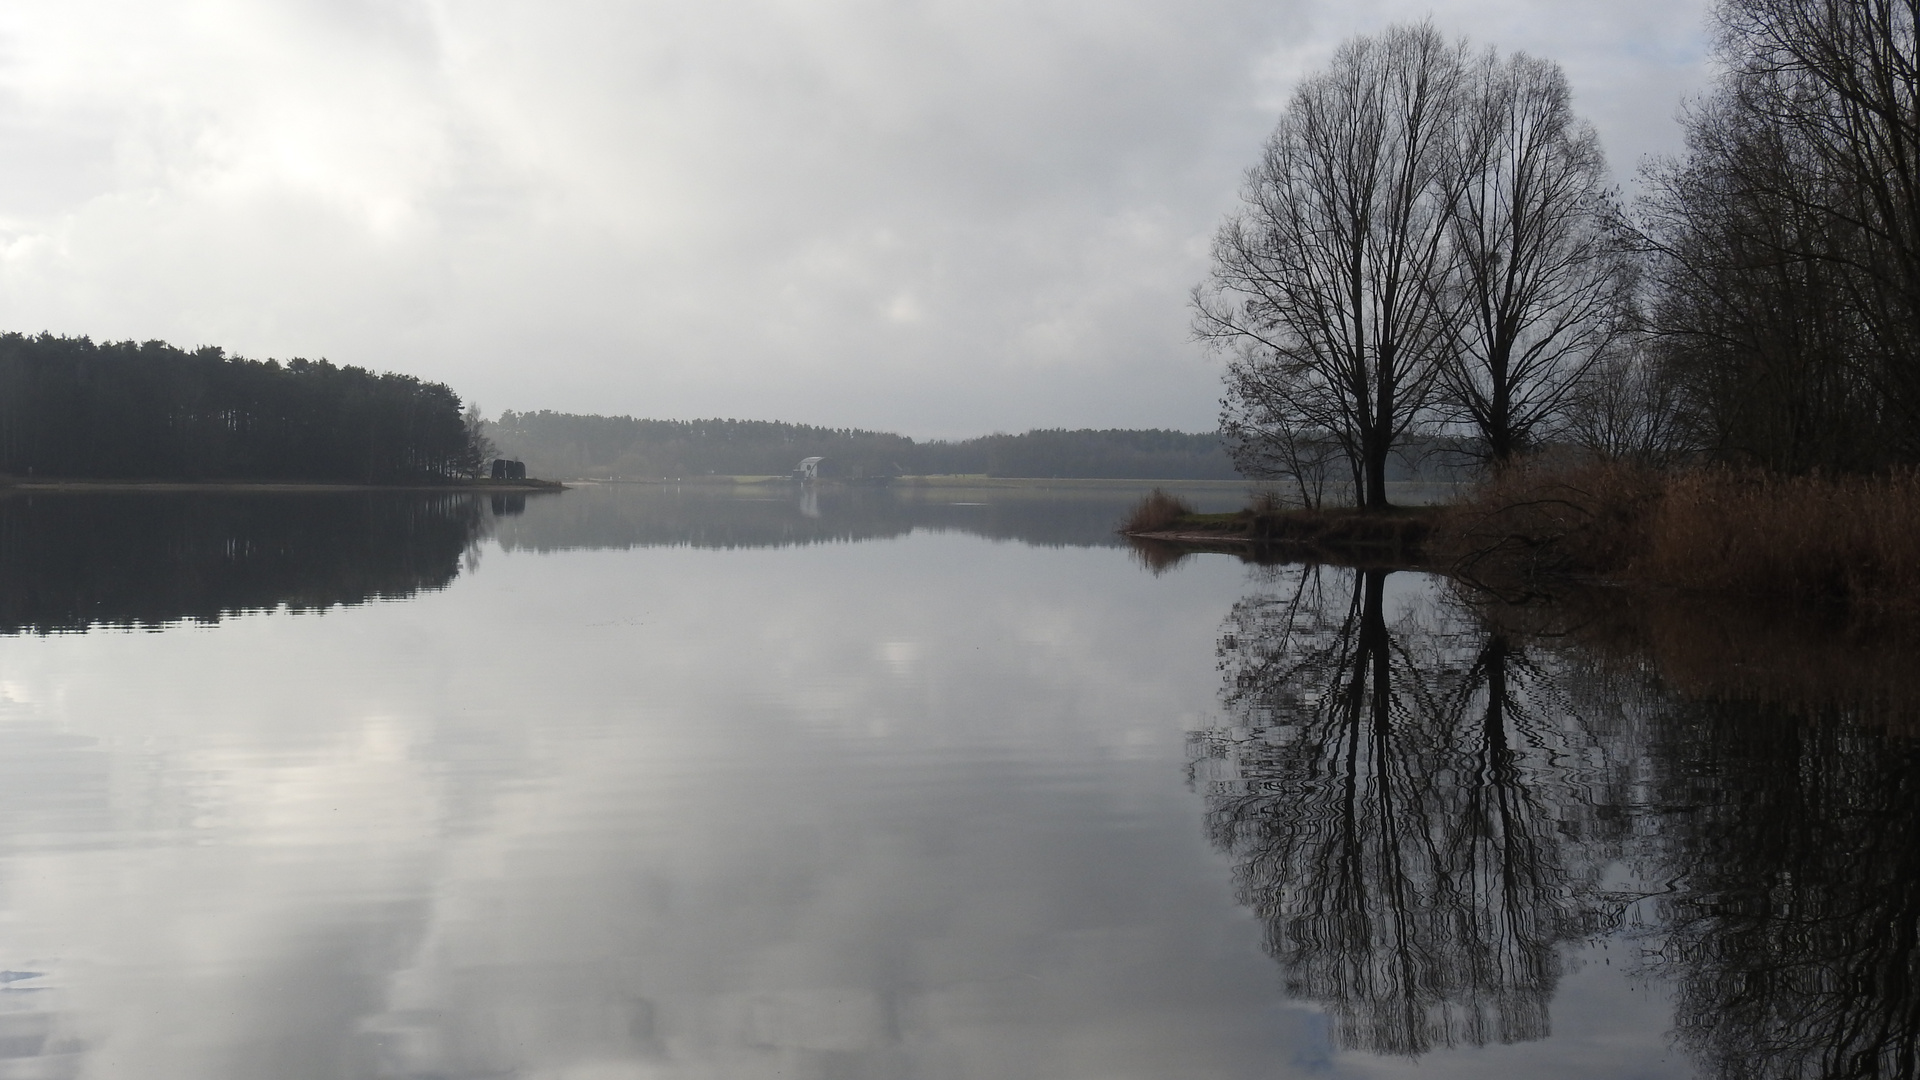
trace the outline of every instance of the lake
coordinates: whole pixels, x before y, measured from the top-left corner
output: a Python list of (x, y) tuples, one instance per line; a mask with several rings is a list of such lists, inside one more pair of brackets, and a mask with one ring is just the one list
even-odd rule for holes
[(1137, 492), (1110, 487), (796, 491), (604, 484), (552, 496), (104, 494), (0, 496), (0, 1078), (1059, 1078), (1911, 1076), (1920, 1050), (1920, 688), (1906, 627), (1615, 593), (1490, 598), (1418, 573), (1136, 557), (1111, 531)]

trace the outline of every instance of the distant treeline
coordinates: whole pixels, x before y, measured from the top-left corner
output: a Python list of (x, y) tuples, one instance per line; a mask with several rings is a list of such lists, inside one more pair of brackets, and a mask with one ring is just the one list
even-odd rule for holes
[(457, 395), (446, 386), (407, 376), (296, 358), (285, 363), (242, 359), (210, 346), (189, 352), (159, 341), (96, 344), (88, 338), (0, 333), (0, 475), (70, 478), (235, 479), (365, 482), (419, 481), (475, 474), (480, 454)]
[(648, 479), (727, 475), (777, 475), (790, 473), (803, 457), (823, 456), (823, 474), (853, 479), (914, 475), (968, 474), (1001, 477), (1151, 479), (1235, 479), (1238, 475), (1215, 434), (1192, 434), (1168, 430), (1038, 430), (1019, 435), (997, 434), (968, 440), (918, 442), (901, 434), (764, 421), (719, 420), (671, 421), (548, 412), (506, 412), (486, 432), (508, 455), (525, 460), (531, 474), (556, 478), (601, 477)]

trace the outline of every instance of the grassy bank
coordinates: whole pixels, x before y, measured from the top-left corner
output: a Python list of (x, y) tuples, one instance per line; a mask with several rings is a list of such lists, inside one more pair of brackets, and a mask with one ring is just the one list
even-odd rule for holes
[(1183, 497), (1157, 488), (1136, 506), (1120, 529), (1129, 536), (1163, 544), (1189, 544), (1203, 547), (1236, 544), (1279, 550), (1303, 558), (1344, 563), (1420, 565), (1434, 529), (1447, 513), (1443, 507), (1398, 507), (1375, 513), (1349, 508), (1306, 510), (1285, 508), (1271, 496), (1259, 496), (1245, 509), (1227, 513), (1199, 514)]
[(1183, 513), (1177, 497), (1159, 493), (1143, 502), (1122, 531), (1170, 542), (1207, 539), (1255, 545), (1294, 545), (1344, 563), (1394, 553), (1407, 565), (1445, 571), (1492, 590), (1520, 594), (1572, 579), (1637, 584), (1684, 592), (1833, 601), (1866, 608), (1920, 610), (1920, 471), (1870, 477), (1784, 476), (1719, 468), (1664, 473), (1618, 465), (1513, 470), (1449, 505), (1369, 514), (1351, 510), (1302, 511), (1257, 504), (1230, 516)]

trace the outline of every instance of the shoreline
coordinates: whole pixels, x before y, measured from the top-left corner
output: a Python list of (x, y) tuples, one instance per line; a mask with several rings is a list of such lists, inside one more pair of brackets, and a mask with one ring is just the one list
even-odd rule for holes
[(92, 493), (177, 493), (200, 492), (261, 493), (345, 493), (349, 492), (500, 493), (527, 494), (565, 491), (567, 485), (559, 481), (531, 480), (496, 481), (490, 480), (400, 484), (376, 484), (326, 481), (171, 480), (77, 479), (13, 479), (0, 481), (0, 496), (13, 493), (48, 494)]
[[(999, 477), (982, 474), (931, 474), (865, 478), (823, 477), (814, 483), (821, 485), (910, 488), (992, 488), (1071, 487), (1130, 491), (1154, 487), (1184, 490), (1208, 490), (1243, 493), (1274, 488), (1276, 482), (1256, 479), (1188, 479), (1089, 477)], [(664, 486), (798, 486), (798, 482), (785, 474), (716, 474), (679, 478), (627, 477), (575, 477), (563, 482), (573, 484)], [(1389, 489), (1403, 494), (1452, 493), (1466, 489), (1466, 484), (1452, 481), (1424, 480), (1389, 480)]]
[[(844, 488), (884, 488), (907, 489), (952, 488), (978, 489), (987, 488), (1076, 487), (1130, 491), (1155, 486), (1193, 490), (1242, 492), (1261, 486), (1258, 481), (1228, 480), (991, 477), (971, 474), (940, 474), (936, 475), (863, 478), (824, 477), (812, 482), (813, 486)], [(740, 474), (703, 476), (683, 478), (625, 478), (587, 477), (568, 482), (586, 484), (653, 486), (710, 486), (799, 487), (801, 483), (785, 475)]]
[(1328, 510), (1241, 511), (1211, 514), (1187, 513), (1140, 528), (1121, 528), (1120, 534), (1132, 541), (1189, 550), (1234, 554), (1253, 562), (1313, 561), (1377, 568), (1437, 570), (1426, 550), (1440, 526), (1446, 510), (1438, 506), (1400, 506), (1383, 513), (1343, 508)]
[(1489, 480), (1465, 498), (1444, 506), (1306, 510), (1257, 504), (1231, 514), (1200, 514), (1167, 492), (1143, 500), (1119, 532), (1138, 546), (1153, 546), (1156, 560), (1173, 557), (1180, 549), (1228, 551), (1254, 562), (1306, 561), (1444, 573), (1494, 597), (1544, 596), (1569, 587), (1646, 587), (1694, 597), (1717, 596), (1842, 605), (1863, 612), (1920, 614), (1920, 470), (1845, 476), (1793, 476), (1715, 466), (1665, 471), (1619, 463), (1585, 463), (1569, 467), (1518, 469)]

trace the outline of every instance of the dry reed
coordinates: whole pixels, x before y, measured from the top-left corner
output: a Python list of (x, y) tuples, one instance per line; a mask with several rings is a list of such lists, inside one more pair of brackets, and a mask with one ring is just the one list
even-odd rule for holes
[(1865, 607), (1920, 609), (1920, 472), (1869, 477), (1783, 476), (1711, 467), (1668, 474), (1621, 465), (1590, 465), (1556, 470), (1511, 470), (1450, 510), (1440, 530), (1444, 555), (1463, 576), (1509, 582), (1555, 575), (1632, 581), (1694, 592), (1843, 601)]
[(1690, 590), (1835, 599), (1868, 606), (1920, 607), (1920, 474), (1910, 471), (1879, 477), (1776, 476), (1716, 469), (1677, 474), (1670, 479), (1649, 528), (1645, 552), (1632, 568), (1633, 576)]
[(1195, 513), (1194, 507), (1184, 499), (1156, 487), (1135, 505), (1121, 525), (1121, 531), (1125, 533), (1139, 533), (1163, 531), (1173, 526), (1183, 519)]
[(1575, 467), (1509, 469), (1485, 482), (1466, 500), (1450, 507), (1439, 522), (1431, 548), (1438, 561), (1466, 577), (1509, 582), (1555, 576), (1598, 576), (1621, 572), (1644, 550), (1648, 524), (1662, 494), (1663, 476), (1651, 470), (1620, 464), (1594, 464)]

